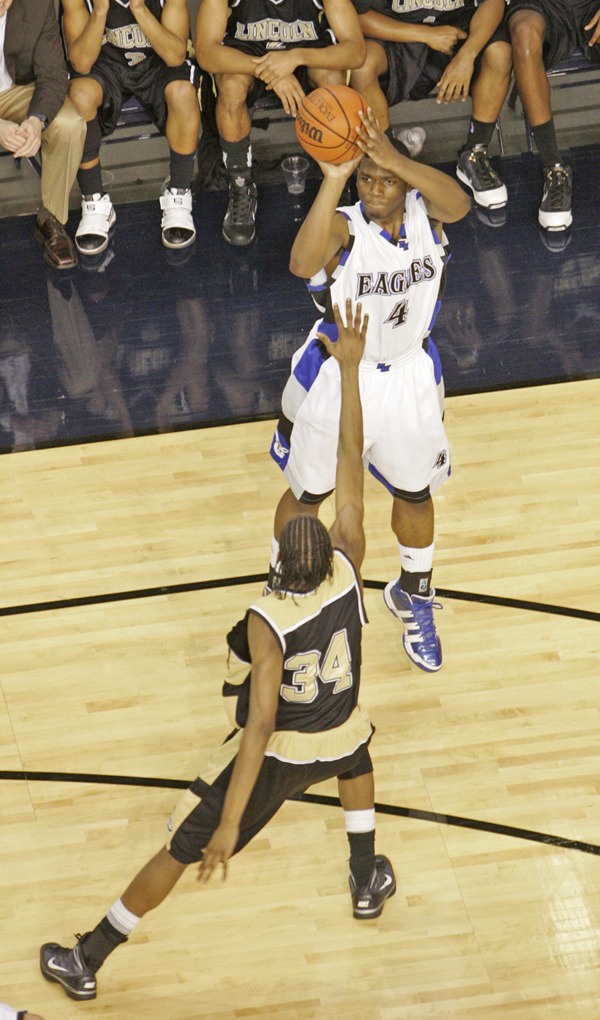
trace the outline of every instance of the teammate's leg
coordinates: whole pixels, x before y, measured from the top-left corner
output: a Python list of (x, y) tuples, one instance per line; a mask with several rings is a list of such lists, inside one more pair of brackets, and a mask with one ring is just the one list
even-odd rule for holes
[(217, 74), (215, 78), (218, 93), (216, 108), (216, 118), (224, 162), (229, 178), (229, 202), (223, 225), (223, 236), (228, 243), (239, 246), (250, 244), (254, 240), (257, 199), (257, 192), (252, 173), (252, 152), (250, 138), (251, 121), (247, 105), (247, 97), (254, 80), (249, 74)]
[(194, 162), (200, 131), (200, 111), (196, 88), (189, 80), (170, 80), (165, 86), (164, 93), (167, 110), (167, 118), (165, 130), (170, 152), (170, 162), (169, 185), (160, 202), (162, 210), (162, 240), (166, 247), (178, 249), (187, 247), (193, 243), (196, 233), (192, 216), (192, 200), (191, 187), (194, 170)]
[(351, 71), (350, 82), (351, 86), (361, 93), (377, 119), (380, 127), (385, 131), (390, 125), (388, 102), (379, 80), (388, 70), (387, 56), (384, 47), (374, 40), (366, 40), (366, 57), (362, 66)]
[(385, 48), (376, 40), (366, 40), (366, 58), (361, 68), (356, 69), (351, 72), (350, 85), (361, 93), (375, 114), (384, 133), (399, 142), (403, 154), (415, 158), (422, 149), (426, 136), (424, 129), (420, 127), (403, 128), (393, 135), (390, 123), (388, 100), (381, 86), (380, 78), (388, 72), (388, 58)]
[(500, 208), (506, 204), (508, 198), (506, 188), (499, 176), (490, 165), (487, 152), (494, 131), (495, 125), (509, 88), (512, 64), (510, 43), (498, 40), (486, 47), (481, 57), (481, 62), (472, 87), (472, 114), (465, 144), (458, 154), (457, 177), (472, 190), (475, 201), (486, 208)]
[(77, 77), (71, 80), (69, 88), (69, 97), (86, 122), (86, 131), (82, 159), (77, 176), (77, 180), (82, 194), (82, 217), (75, 235), (76, 246), (81, 253), (87, 255), (96, 255), (105, 250), (108, 244), (109, 232), (115, 223), (116, 215), (109, 195), (105, 192), (102, 182), (100, 158), (100, 149), (102, 138), (98, 112), (103, 100), (104, 91), (100, 81), (92, 77)]
[(532, 10), (516, 10), (508, 22), (511, 39), (516, 83), (524, 111), (531, 126), (535, 142), (543, 164), (544, 180), (544, 189), (538, 215), (539, 225), (550, 230), (565, 230), (572, 222), (571, 208), (572, 188), (571, 168), (563, 161), (559, 151), (552, 112), (550, 88), (543, 59), (543, 48), (547, 32), (546, 21), (542, 14)]

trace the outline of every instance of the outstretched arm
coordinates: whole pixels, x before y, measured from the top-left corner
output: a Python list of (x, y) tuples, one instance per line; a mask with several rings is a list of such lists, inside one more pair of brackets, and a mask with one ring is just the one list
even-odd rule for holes
[(338, 329), (338, 341), (332, 342), (324, 335), (318, 335), (330, 354), (338, 361), (341, 381), (341, 402), (335, 490), (336, 518), (330, 530), (332, 544), (346, 553), (358, 572), (364, 559), (365, 541), (363, 522), (364, 513), (363, 492), (364, 487), (363, 448), (363, 419), (359, 388), (359, 365), (363, 355), (369, 315), (362, 316), (362, 305), (358, 303), (353, 315), (352, 302), (347, 298), (345, 310), (346, 325), (343, 320), (338, 305), (334, 306), (335, 323)]
[(282, 648), (267, 623), (255, 613), (251, 611), (248, 624), (248, 637), (252, 666), (248, 720), (244, 728), (241, 742), (224, 802), (220, 821), (204, 851), (198, 874), (199, 880), (203, 882), (207, 881), (219, 863), (223, 864), (223, 873), (226, 878), (228, 860), (233, 854), (239, 838), (241, 820), (261, 770), (268, 741), (274, 729), (283, 665)]
[(464, 217), (470, 211), (470, 199), (455, 180), (441, 171), (400, 154), (383, 132), (379, 128), (370, 108), (367, 116), (360, 114), (364, 126), (359, 131), (361, 148), (377, 165), (392, 172), (405, 181), (410, 189), (417, 189), (422, 195), (431, 219), (442, 223), (454, 222)]

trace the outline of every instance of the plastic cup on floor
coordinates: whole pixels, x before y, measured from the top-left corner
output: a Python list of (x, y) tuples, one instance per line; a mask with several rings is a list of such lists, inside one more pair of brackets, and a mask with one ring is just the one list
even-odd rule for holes
[(284, 175), (286, 181), (287, 189), (290, 194), (300, 194), (304, 192), (305, 188), (305, 184), (309, 163), (307, 159), (301, 156), (291, 156), (283, 159), (281, 165)]

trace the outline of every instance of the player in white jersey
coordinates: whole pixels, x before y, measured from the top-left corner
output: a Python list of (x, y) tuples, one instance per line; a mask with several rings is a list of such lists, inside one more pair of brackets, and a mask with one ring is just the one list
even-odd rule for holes
[[(450, 450), (443, 423), (441, 366), (430, 333), (440, 302), (444, 272), (443, 223), (458, 220), (467, 214), (471, 204), (459, 185), (443, 173), (401, 155), (380, 129), (371, 113), (364, 119), (362, 147), (366, 157), (338, 166), (321, 164), (325, 179), (292, 247), (290, 267), (293, 274), (311, 279), (325, 266), (325, 317), (316, 324), (303, 347), (294, 355), (291, 374), (282, 396), (282, 412), (270, 452), (283, 471), (289, 486), (276, 508), (270, 577), (275, 582), (279, 535), (288, 520), (301, 513), (317, 514), (321, 503), (334, 489), (340, 394), (339, 369), (316, 336), (321, 331), (335, 338), (330, 303), (342, 304), (347, 297), (360, 301), (369, 318), (365, 352), (359, 371), (364, 420), (364, 460), (372, 474), (386, 486), (393, 498), (391, 525), (400, 546), (401, 574), (385, 588), (386, 605), (404, 624), (404, 648), (413, 662), (426, 671), (440, 669), (442, 653), (433, 618), (435, 592), (431, 585), (434, 544), (434, 511), (431, 495), (450, 473)], [(337, 208), (340, 195), (356, 166), (359, 201), (354, 207)]]

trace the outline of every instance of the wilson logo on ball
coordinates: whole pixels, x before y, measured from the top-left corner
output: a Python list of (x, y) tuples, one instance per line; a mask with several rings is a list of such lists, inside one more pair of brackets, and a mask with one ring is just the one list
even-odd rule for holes
[(367, 114), (366, 104), (360, 93), (349, 87), (340, 85), (320, 87), (305, 97), (298, 111), (295, 123), (298, 140), (307, 153), (318, 161), (340, 164), (357, 158), (362, 151), (357, 143), (358, 138), (357, 131), (362, 125), (360, 113)]

